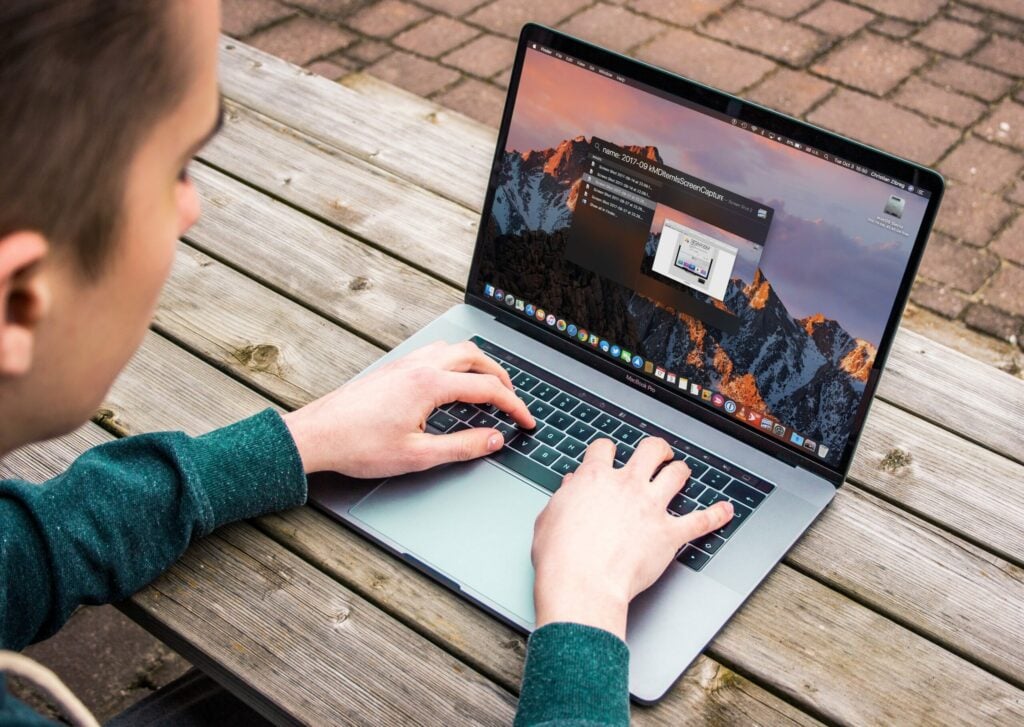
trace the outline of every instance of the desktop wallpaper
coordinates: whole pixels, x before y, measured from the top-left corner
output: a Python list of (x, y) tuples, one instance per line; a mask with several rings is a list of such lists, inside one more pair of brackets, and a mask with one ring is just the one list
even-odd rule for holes
[[(534, 50), (527, 52), (481, 257), (480, 277), (704, 386), (715, 389), (750, 410), (763, 413), (829, 448), (824, 461), (836, 466), (848, 440), (880, 340), (927, 205), (927, 199), (908, 194), (899, 229), (877, 222), (894, 187)], [(564, 251), (592, 138), (596, 136), (772, 207), (774, 218), (758, 264), (739, 256), (723, 302), (692, 294), (740, 317), (739, 329), (728, 334), (565, 260)], [(738, 237), (659, 204), (644, 256), (652, 257), (664, 216), (743, 247)]]

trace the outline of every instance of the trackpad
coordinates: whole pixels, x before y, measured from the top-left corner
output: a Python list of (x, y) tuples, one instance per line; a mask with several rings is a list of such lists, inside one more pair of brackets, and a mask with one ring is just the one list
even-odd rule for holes
[(474, 592), (532, 626), (535, 620), (532, 592), (534, 575), (530, 555), (534, 521), (551, 496), (484, 460), (447, 466), (386, 481), (350, 510), (350, 514), (379, 533), (402, 550), (455, 581), (465, 590)]

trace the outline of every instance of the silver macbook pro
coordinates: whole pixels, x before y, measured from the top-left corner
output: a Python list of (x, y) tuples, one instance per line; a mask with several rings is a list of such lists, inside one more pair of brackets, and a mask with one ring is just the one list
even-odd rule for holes
[(595, 436), (612, 438), (622, 463), (644, 436), (664, 436), (693, 473), (669, 508), (680, 515), (728, 498), (737, 514), (727, 526), (686, 546), (658, 583), (634, 601), (629, 613), (630, 689), (634, 700), (653, 703), (664, 694), (831, 500), (845, 478), (942, 194), (943, 182), (938, 173), (735, 97), (539, 26), (527, 25), (521, 35), (463, 304), (455, 306), (383, 357), (380, 364), (437, 339), (455, 342), (470, 338), (505, 367), (539, 424), (527, 433), (497, 409), (455, 402), (432, 413), (427, 425), (436, 433), (483, 425), (502, 429), (507, 444), (492, 457), (382, 481), (350, 480), (330, 473), (311, 477), (311, 499), (317, 506), (523, 632), (534, 628), (530, 550), (534, 519)]

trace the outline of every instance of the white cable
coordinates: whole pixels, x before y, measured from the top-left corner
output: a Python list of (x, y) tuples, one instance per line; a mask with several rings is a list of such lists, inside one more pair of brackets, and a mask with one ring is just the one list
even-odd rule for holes
[(0, 672), (5, 672), (22, 678), (30, 682), (47, 694), (50, 698), (64, 713), (75, 727), (100, 727), (98, 722), (84, 705), (52, 671), (22, 654), (8, 651), (0, 651)]

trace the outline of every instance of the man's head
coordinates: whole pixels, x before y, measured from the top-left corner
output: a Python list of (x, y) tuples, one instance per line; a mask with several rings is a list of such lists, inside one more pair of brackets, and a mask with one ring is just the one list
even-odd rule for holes
[(141, 340), (170, 267), (176, 240), (198, 217), (198, 200), (185, 166), (214, 129), (220, 114), (216, 69), (219, 4), (210, 0), (5, 0), (0, 6), (0, 157), (5, 163), (0, 179), (0, 452), (29, 441), (66, 432), (89, 417)]

